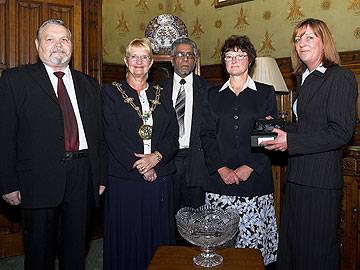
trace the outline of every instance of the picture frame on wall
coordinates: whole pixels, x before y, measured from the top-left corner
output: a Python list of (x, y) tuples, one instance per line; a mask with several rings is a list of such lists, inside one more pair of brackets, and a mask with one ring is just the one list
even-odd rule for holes
[(226, 6), (235, 4), (240, 3), (252, 1), (254, 0), (215, 0), (215, 8), (218, 8)]

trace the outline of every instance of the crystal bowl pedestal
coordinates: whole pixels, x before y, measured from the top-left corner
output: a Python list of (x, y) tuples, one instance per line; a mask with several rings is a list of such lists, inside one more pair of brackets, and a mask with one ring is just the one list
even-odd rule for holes
[(193, 244), (201, 247), (201, 253), (193, 258), (194, 264), (204, 267), (213, 267), (221, 264), (223, 260), (222, 256), (216, 254), (215, 249), (216, 246), (222, 245), (234, 237), (238, 230), (239, 216), (237, 212), (233, 210), (224, 210), (220, 208), (205, 205), (195, 209), (187, 207), (180, 209), (176, 215), (176, 221), (179, 232), (183, 238)]

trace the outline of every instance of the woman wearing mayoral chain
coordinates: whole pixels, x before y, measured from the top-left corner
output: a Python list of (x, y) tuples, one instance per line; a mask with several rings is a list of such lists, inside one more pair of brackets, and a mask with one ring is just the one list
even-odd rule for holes
[(148, 72), (153, 62), (149, 39), (143, 38), (132, 40), (127, 47), (124, 61), (128, 69), (126, 80), (104, 86), (102, 92), (103, 101), (105, 137), (108, 148), (108, 156), (109, 162), (105, 210), (104, 263), (104, 269), (108, 270), (117, 269), (146, 269), (157, 247), (161, 245), (170, 245), (175, 243), (175, 225), (173, 209), (172, 176), (175, 170), (173, 158), (178, 148), (178, 128), (175, 112), (172, 106), (171, 99), (158, 85), (153, 85), (147, 82)]

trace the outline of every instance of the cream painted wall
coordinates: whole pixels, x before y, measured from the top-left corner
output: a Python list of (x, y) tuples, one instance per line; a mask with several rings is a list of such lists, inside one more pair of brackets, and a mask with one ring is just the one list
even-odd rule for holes
[(122, 63), (125, 48), (131, 39), (143, 36), (147, 23), (156, 16), (165, 13), (170, 13), (176, 15), (184, 21), (188, 29), (189, 37), (196, 41), (201, 51), (201, 63), (204, 65), (220, 63), (219, 51), (224, 40), (231, 34), (248, 35), (256, 48), (259, 55), (270, 55), (276, 58), (290, 56), (290, 39), (295, 24), (304, 18), (311, 17), (322, 19), (327, 23), (333, 34), (339, 51), (360, 50), (360, 0), (255, 0), (218, 8), (213, 7), (215, 0), (103, 0), (103, 39), (104, 49), (103, 54), (105, 63)]

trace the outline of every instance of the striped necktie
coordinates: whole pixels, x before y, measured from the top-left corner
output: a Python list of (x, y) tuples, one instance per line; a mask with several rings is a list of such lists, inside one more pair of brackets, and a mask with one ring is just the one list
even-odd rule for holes
[(185, 89), (184, 84), (187, 82), (183, 79), (180, 80), (180, 85), (181, 85), (179, 90), (175, 105), (175, 109), (177, 117), (179, 128), (179, 136), (181, 137), (184, 135), (185, 131), (184, 121), (185, 109), (185, 102), (186, 98), (185, 93)]

